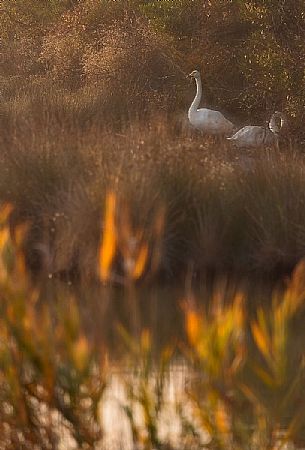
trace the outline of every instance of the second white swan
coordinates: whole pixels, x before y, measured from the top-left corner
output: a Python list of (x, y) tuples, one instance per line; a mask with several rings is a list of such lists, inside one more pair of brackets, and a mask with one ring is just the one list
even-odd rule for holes
[(246, 126), (237, 131), (233, 136), (226, 138), (233, 142), (239, 148), (245, 147), (246, 148), (256, 148), (264, 145), (266, 146), (275, 144), (276, 146), (278, 143), (278, 139), (279, 133), (284, 123), (284, 119), (283, 114), (279, 112), (274, 112), (269, 122), (266, 126)]

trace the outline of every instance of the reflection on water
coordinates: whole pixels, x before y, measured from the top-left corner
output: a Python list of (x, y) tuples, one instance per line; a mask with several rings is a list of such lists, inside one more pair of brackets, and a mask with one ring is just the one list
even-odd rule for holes
[[(304, 446), (293, 447), (284, 431), (292, 429), (302, 446), (305, 427), (305, 414), (300, 405), (300, 396), (305, 376), (304, 366), (301, 362), (304, 351), (303, 302), (305, 267), (303, 272), (296, 272), (292, 281), (272, 294), (270, 286), (225, 278), (191, 289), (184, 287), (133, 287), (129, 290), (100, 287), (77, 290), (77, 299), (86, 333), (95, 345), (108, 355), (106, 373), (107, 386), (100, 404), (100, 410), (103, 438), (99, 448), (110, 450), (139, 448), (152, 449), (168, 446), (175, 449), (202, 448), (212, 437), (224, 441), (220, 447), (215, 440), (210, 448), (237, 448), (243, 450), (247, 441), (254, 450), (276, 449), (281, 439), (281, 448), (292, 449)], [(165, 348), (172, 348), (166, 368), (162, 373), (162, 355)], [(165, 384), (158, 392), (158, 384)], [(194, 439), (193, 429), (198, 435)]]
[[(125, 370), (121, 366), (112, 367), (108, 386), (105, 395), (104, 400), (101, 405), (101, 413), (104, 435), (103, 449), (116, 449), (133, 450), (132, 434), (129, 423), (123, 408), (128, 402), (125, 385), (127, 380), (132, 381), (133, 374)], [(177, 411), (177, 403), (184, 403), (185, 414), (188, 415), (188, 408), (185, 402), (185, 391), (187, 383), (190, 382), (192, 376), (189, 367), (181, 362), (173, 365), (170, 367), (166, 381), (164, 401), (164, 408), (158, 422), (159, 430), (159, 435), (162, 441), (170, 443), (177, 448), (181, 431), (181, 423)], [(139, 426), (143, 423), (143, 416), (139, 407), (135, 407), (135, 417), (136, 421)], [(152, 372), (151, 377), (154, 376)]]
[[(192, 287), (180, 280), (165, 284), (149, 286), (138, 286), (130, 292), (119, 287), (83, 286), (71, 290), (78, 302), (83, 322), (89, 335), (97, 342), (103, 342), (110, 351), (111, 360), (123, 356), (126, 350), (118, 334), (117, 327), (120, 323), (133, 334), (145, 328), (149, 329), (152, 333), (155, 349), (159, 349), (170, 343), (175, 343), (185, 340), (184, 317), (183, 310), (185, 301), (193, 299), (199, 307), (207, 305), (217, 296), (223, 297), (224, 302), (229, 302), (239, 290), (244, 291), (249, 311), (254, 310), (258, 304), (265, 303), (270, 297), (273, 285), (262, 280), (236, 279), (232, 277), (208, 277), (199, 282), (195, 280)], [(61, 292), (58, 296), (64, 298), (67, 294), (62, 294), (62, 287), (60, 283), (59, 288)]]

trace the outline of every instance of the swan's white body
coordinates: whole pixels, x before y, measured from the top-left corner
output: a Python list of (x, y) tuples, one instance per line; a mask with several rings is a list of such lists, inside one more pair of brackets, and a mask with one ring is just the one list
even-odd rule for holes
[(196, 83), (197, 89), (196, 95), (189, 109), (188, 114), (188, 118), (190, 122), (196, 129), (200, 130), (205, 133), (215, 135), (229, 135), (233, 130), (234, 125), (230, 121), (225, 118), (221, 112), (205, 108), (198, 109), (201, 100), (202, 94), (202, 86), (200, 73), (195, 69), (189, 76), (195, 79)]
[(240, 148), (242, 147), (255, 148), (265, 145), (270, 145), (274, 143), (277, 137), (273, 132), (266, 127), (260, 126), (245, 126), (234, 134), (232, 137), (228, 137), (227, 139), (233, 141), (236, 146)]
[[(228, 137), (227, 139), (233, 142), (239, 148), (256, 148), (264, 145), (268, 146), (269, 145), (278, 144), (278, 134), (283, 125), (284, 122), (282, 114), (276, 111), (272, 116), (270, 120), (268, 125), (264, 126), (245, 126), (235, 133), (232, 137)], [(277, 122), (280, 118), (280, 124)]]

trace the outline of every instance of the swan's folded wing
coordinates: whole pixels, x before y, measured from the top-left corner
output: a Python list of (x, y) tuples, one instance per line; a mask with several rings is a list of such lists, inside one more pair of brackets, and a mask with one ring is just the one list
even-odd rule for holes
[(265, 139), (267, 130), (263, 127), (259, 126), (245, 126), (239, 130), (232, 136), (228, 139), (235, 142), (238, 146), (243, 147), (258, 147), (264, 144)]
[(250, 133), (251, 135), (251, 126), (245, 126), (239, 130), (234, 134), (230, 137), (226, 138), (229, 140), (237, 141), (239, 140), (243, 140), (249, 136)]

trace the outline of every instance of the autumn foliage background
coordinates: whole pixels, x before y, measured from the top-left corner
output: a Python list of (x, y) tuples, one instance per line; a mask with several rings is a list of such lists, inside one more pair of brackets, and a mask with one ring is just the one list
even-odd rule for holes
[(150, 113), (154, 110), (167, 112), (172, 116), (175, 112), (184, 110), (189, 103), (191, 89), (183, 77), (194, 67), (202, 70), (207, 102), (220, 107), (239, 121), (249, 117), (262, 120), (276, 109), (285, 111), (292, 119), (293, 127), (302, 132), (302, 113), (304, 101), (304, 5), (302, 1), (200, 1), (124, 1), (116, 2), (91, 0), (85, 1), (43, 1), (39, 3), (32, 1), (5, 1), (1, 2), (1, 61), (2, 107), (5, 113), (5, 105), (24, 90), (24, 100), (47, 103), (55, 108), (61, 100), (63, 110), (77, 105), (83, 119), (109, 119), (126, 114), (132, 118), (144, 112)]

